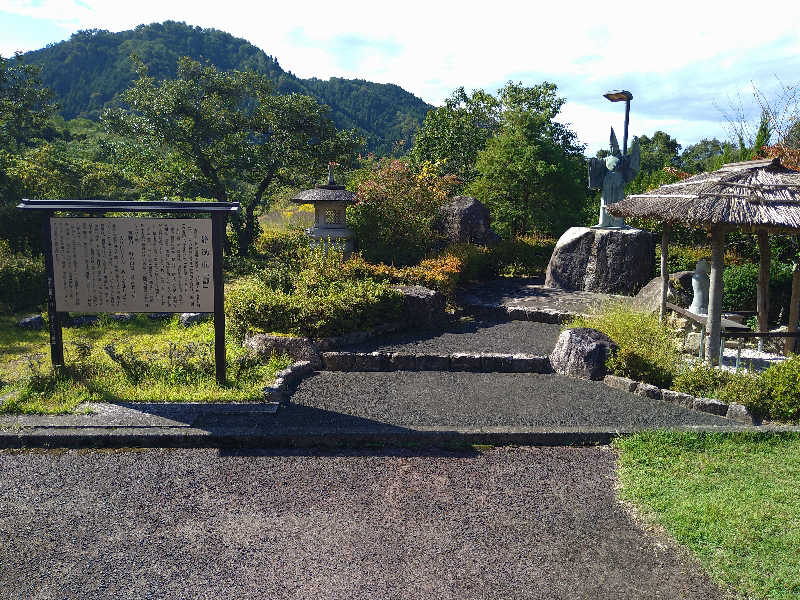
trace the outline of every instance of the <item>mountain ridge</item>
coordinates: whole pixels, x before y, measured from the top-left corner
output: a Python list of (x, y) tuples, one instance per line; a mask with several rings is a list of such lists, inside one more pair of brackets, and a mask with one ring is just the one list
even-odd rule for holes
[(375, 83), (366, 80), (335, 77), (325, 80), (318, 78), (301, 79), (281, 67), (277, 60), (246, 40), (217, 29), (192, 26), (183, 22), (166, 21), (137, 26), (133, 29), (114, 33), (104, 30), (82, 30), (72, 35), (70, 39), (16, 56), (11, 60), (42, 66), (41, 78), (44, 85), (53, 91), (65, 119), (84, 117), (96, 120), (104, 108), (114, 105), (120, 92), (130, 86), (137, 76), (129, 56), (135, 53), (148, 67), (150, 75), (159, 80), (175, 76), (177, 59), (182, 56), (212, 63), (221, 71), (250, 70), (267, 75), (279, 93), (307, 93), (331, 108), (330, 116), (338, 128), (354, 128), (367, 138), (367, 149), (380, 155), (388, 154), (398, 147), (409, 148), (416, 130), (432, 106), (395, 84)]

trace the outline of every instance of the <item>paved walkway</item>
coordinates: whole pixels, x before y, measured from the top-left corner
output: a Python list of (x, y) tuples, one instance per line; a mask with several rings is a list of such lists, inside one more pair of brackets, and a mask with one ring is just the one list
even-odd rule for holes
[(115, 598), (280, 599), (294, 598), (367, 599), (414, 598), (466, 600), (492, 598), (519, 599), (707, 599), (723, 597), (701, 568), (683, 552), (636, 525), (615, 498), (615, 454), (603, 448), (515, 448), (455, 453), (432, 449), (319, 453), (195, 450), (0, 452), (0, 531), (1, 599)]

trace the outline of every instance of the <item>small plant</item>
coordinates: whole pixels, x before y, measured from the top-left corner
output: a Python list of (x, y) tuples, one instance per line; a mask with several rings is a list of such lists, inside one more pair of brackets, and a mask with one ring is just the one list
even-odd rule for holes
[(734, 375), (727, 371), (713, 367), (701, 361), (696, 360), (681, 366), (673, 377), (672, 389), (681, 392), (701, 397), (716, 397), (719, 390), (731, 381)]
[(128, 378), (132, 383), (137, 384), (141, 382), (151, 369), (151, 364), (147, 357), (135, 351), (132, 345), (127, 345), (118, 350), (115, 342), (105, 346), (104, 350), (111, 360), (118, 364)]
[(795, 355), (784, 361), (773, 365), (761, 374), (764, 389), (763, 398), (758, 399), (765, 404), (764, 410), (770, 418), (783, 421), (797, 422), (800, 418), (800, 355)]

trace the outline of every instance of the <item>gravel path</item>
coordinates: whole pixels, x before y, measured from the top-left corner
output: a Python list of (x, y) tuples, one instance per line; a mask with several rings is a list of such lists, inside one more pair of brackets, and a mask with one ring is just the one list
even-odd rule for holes
[(547, 355), (552, 351), (561, 329), (561, 325), (523, 321), (508, 321), (502, 322), (467, 318), (455, 322), (442, 332), (407, 332), (383, 337), (360, 344), (349, 346), (343, 349), (357, 352), (388, 351), (424, 354), (447, 354), (455, 352), (520, 353)]
[(513, 425), (530, 427), (595, 426), (663, 427), (685, 425), (731, 425), (727, 419), (686, 409), (663, 401), (652, 400), (610, 388), (601, 383), (552, 375), (451, 372), (320, 372), (301, 382), (291, 399), (293, 406), (279, 410), (278, 419), (290, 418), (292, 411), (304, 411), (321, 420), (341, 420), (343, 415), (401, 426), (464, 426), (468, 427)]
[(517, 448), (458, 454), (435, 451), (306, 455), (262, 452), (224, 454), (211, 450), (25, 452), (0, 452), (0, 564), (3, 568), (0, 598), (167, 599), (333, 598), (352, 599), (414, 598), (482, 599), (675, 598), (709, 599), (723, 597), (693, 560), (667, 543), (637, 527), (614, 498), (614, 454), (605, 448)]

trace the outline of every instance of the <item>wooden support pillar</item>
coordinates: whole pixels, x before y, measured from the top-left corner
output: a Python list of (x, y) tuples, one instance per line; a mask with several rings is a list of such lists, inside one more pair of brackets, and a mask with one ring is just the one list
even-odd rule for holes
[[(793, 270), (792, 287), (788, 325), (788, 332), (792, 333), (797, 331), (798, 318), (800, 318), (800, 262), (796, 259), (793, 264)], [(784, 345), (784, 354), (788, 356), (796, 350), (796, 338), (786, 338)]]
[[(769, 299), (768, 295), (770, 263), (771, 258), (768, 234), (764, 231), (759, 231), (757, 235), (759, 254), (759, 269), (757, 295), (758, 324), (760, 333), (764, 333), (769, 331), (768, 315), (769, 309)], [(759, 351), (763, 346), (763, 339), (759, 337)]]
[(724, 264), (725, 229), (720, 225), (716, 225), (711, 228), (712, 238), (712, 254), (710, 280), (709, 301), (706, 330), (708, 334), (708, 341), (705, 354), (706, 362), (710, 364), (717, 364), (720, 352), (722, 292), (723, 284), (722, 276)]
[(225, 334), (224, 291), (223, 268), (223, 246), (226, 235), (226, 226), (227, 214), (219, 212), (212, 212), (212, 219), (213, 286), (214, 302), (214, 330), (215, 352), (215, 371), (217, 383), (222, 387), (226, 382), (226, 357)]
[(663, 230), (661, 244), (661, 260), (660, 264), (662, 281), (660, 306), (659, 315), (660, 323), (664, 321), (666, 310), (666, 304), (669, 284), (668, 259), (668, 245), (671, 232), (671, 224), (665, 222), (663, 225)]

